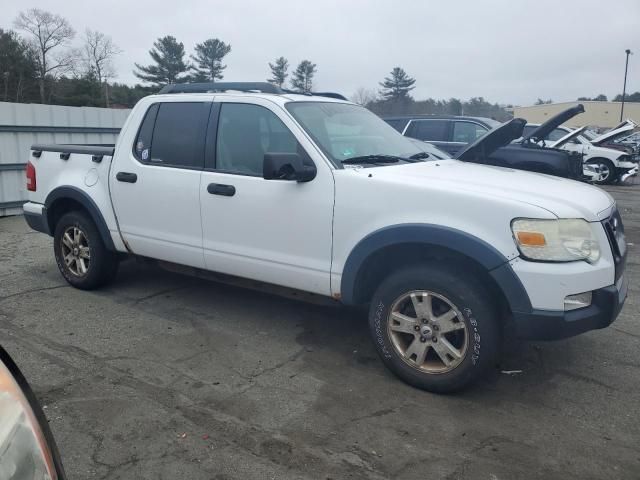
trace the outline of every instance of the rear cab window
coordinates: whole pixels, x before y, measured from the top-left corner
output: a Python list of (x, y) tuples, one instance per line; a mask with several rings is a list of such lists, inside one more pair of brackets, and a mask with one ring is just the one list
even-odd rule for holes
[(167, 102), (153, 104), (148, 110), (142, 123), (134, 145), (134, 156), (143, 163), (148, 164), (191, 169), (202, 169), (204, 165), (204, 153), (206, 130), (211, 103), (205, 102)]

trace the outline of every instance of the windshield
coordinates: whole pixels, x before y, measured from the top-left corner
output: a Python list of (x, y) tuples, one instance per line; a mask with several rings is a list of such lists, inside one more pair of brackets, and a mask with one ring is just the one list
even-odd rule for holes
[(363, 107), (351, 104), (322, 102), (291, 102), (286, 104), (287, 109), (334, 163), (337, 167), (342, 167), (342, 162), (351, 158), (375, 155), (380, 155), (407, 158), (422, 152), (413, 142), (399, 133), (392, 127), (370, 111)]

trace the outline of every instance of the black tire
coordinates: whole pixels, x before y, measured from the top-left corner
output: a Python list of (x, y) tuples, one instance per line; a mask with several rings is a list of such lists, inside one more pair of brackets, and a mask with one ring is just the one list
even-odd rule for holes
[[(450, 393), (466, 387), (482, 377), (489, 367), (495, 366), (501, 346), (501, 329), (495, 301), (489, 291), (478, 281), (466, 274), (454, 273), (464, 271), (456, 266), (436, 263), (429, 263), (402, 269), (390, 275), (380, 284), (371, 301), (369, 316), (370, 331), (379, 355), (386, 366), (396, 375), (410, 385), (436, 393)], [(416, 366), (417, 357), (408, 361), (394, 344), (390, 324), (390, 310), (412, 291), (427, 291), (436, 294), (431, 304), (439, 302), (440, 307), (461, 313), (450, 322), (457, 324), (464, 321), (464, 326), (458, 325), (461, 330), (445, 334), (466, 335), (465, 352), (454, 362), (459, 362), (456, 367), (447, 366), (442, 362), (444, 368), (453, 368), (448, 371), (437, 373), (424, 371)], [(427, 361), (422, 366), (427, 369), (427, 363), (442, 360), (436, 350), (438, 338), (426, 341), (421, 332), (394, 334), (397, 344), (402, 341), (397, 338), (408, 338), (408, 344), (414, 340), (430, 344), (427, 348)], [(441, 300), (438, 295), (450, 302), (451, 307)], [(447, 338), (449, 346), (456, 339)], [(440, 347), (444, 345), (441, 338)], [(422, 328), (418, 321), (418, 328)]]
[(586, 162), (587, 164), (596, 166), (603, 167), (609, 172), (608, 175), (600, 180), (594, 180), (593, 183), (599, 185), (613, 184), (619, 177), (616, 168), (610, 160), (602, 158), (594, 158), (596, 159), (591, 159)]
[[(107, 250), (94, 222), (86, 213), (79, 211), (73, 211), (63, 215), (56, 224), (54, 236), (54, 252), (58, 268), (67, 282), (78, 289), (89, 290), (95, 289), (108, 283), (114, 279), (117, 273), (119, 263), (117, 255), (113, 252)], [(68, 243), (63, 242), (64, 233), (72, 233), (74, 229), (78, 229), (81, 233), (83, 253), (88, 250), (89, 258), (81, 259), (85, 268), (83, 273), (79, 263), (72, 261), (71, 266), (66, 263), (64, 250), (69, 250)], [(78, 246), (78, 251), (82, 250)]]

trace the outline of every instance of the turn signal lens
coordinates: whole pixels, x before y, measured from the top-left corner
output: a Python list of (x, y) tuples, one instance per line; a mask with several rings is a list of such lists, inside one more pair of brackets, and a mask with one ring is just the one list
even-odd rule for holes
[(542, 247), (546, 245), (546, 240), (544, 234), (538, 232), (534, 232), (518, 231), (516, 234), (519, 244), (525, 246), (537, 247)]

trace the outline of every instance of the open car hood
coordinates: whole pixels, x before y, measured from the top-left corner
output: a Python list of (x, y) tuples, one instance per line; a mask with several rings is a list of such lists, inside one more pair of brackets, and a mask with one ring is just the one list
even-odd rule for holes
[(633, 120), (628, 119), (617, 126), (609, 131), (597, 137), (591, 141), (592, 144), (598, 146), (605, 142), (609, 141), (609, 142), (613, 141), (617, 138), (628, 135), (638, 126)]
[(515, 118), (491, 130), (457, 154), (456, 158), (463, 161), (474, 161), (474, 159), (487, 158), (498, 149), (509, 144), (512, 141), (521, 137), (527, 120), (520, 118)]
[(578, 114), (584, 113), (585, 110), (583, 104), (579, 104), (561, 112), (551, 118), (532, 131), (528, 135), (523, 138), (523, 142), (532, 141), (536, 142), (536, 141), (545, 139), (553, 130)]
[(560, 148), (560, 147), (580, 134), (586, 129), (586, 126), (583, 126), (570, 132), (566, 135), (558, 140), (554, 142), (549, 145), (550, 148)]

